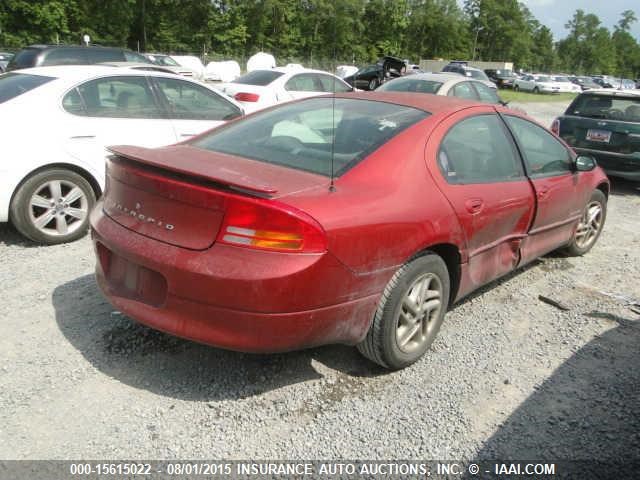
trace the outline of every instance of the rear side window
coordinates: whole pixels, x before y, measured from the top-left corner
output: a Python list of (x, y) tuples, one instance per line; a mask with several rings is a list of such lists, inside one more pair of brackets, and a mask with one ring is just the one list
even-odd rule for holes
[(480, 98), (480, 101), (492, 104), (497, 104), (500, 102), (500, 98), (498, 96), (495, 89), (491, 88), (484, 84), (479, 82), (474, 82), (473, 84)]
[(205, 88), (187, 81), (159, 77), (155, 79), (169, 105), (170, 113), (171, 118), (180, 119), (207, 120), (220, 121), (234, 119), (242, 114), (241, 110), (223, 97)]
[(164, 114), (157, 104), (145, 77), (139, 76), (132, 77), (120, 76), (118, 77), (107, 77), (89, 81), (77, 87), (77, 91), (80, 95), (83, 108), (79, 108), (75, 91), (70, 92), (63, 100), (63, 107), (71, 113), (95, 117), (124, 118), (164, 118)]
[(16, 73), (8, 73), (0, 76), (0, 103), (3, 103), (38, 87), (55, 79), (54, 77)]
[(348, 85), (347, 85), (342, 81), (334, 77), (328, 75), (320, 74), (315, 74), (316, 78), (320, 81), (324, 92), (333, 92), (340, 93), (350, 91), (353, 89)]
[(405, 129), (427, 117), (430, 113), (413, 108), (387, 103), (365, 100), (337, 98), (334, 103), (331, 98), (314, 98), (309, 100), (283, 105), (271, 110), (257, 113), (240, 122), (229, 124), (193, 142), (194, 146), (204, 149), (253, 159), (267, 163), (281, 165), (322, 175), (329, 176), (332, 170), (332, 158), (334, 175), (338, 176), (347, 171), (362, 159)]
[(462, 82), (457, 84), (448, 92), (448, 96), (454, 96), (460, 98), (471, 100), (479, 100), (478, 96), (472, 85), (468, 82)]
[(291, 79), (289, 79), (285, 85), (285, 90), (290, 91), (295, 91), (318, 92), (323, 91), (322, 86), (319, 81), (314, 74), (301, 74), (293, 76)]
[(640, 120), (640, 97), (624, 97), (608, 95), (597, 95), (590, 94), (578, 96), (568, 109), (566, 114), (593, 118), (639, 122)]
[(235, 83), (259, 86), (265, 86), (269, 84), (279, 77), (284, 73), (275, 71), (267, 70), (256, 70), (238, 78), (231, 83)]
[(379, 91), (408, 92), (428, 93), (435, 94), (439, 90), (442, 85), (442, 82), (428, 80), (414, 79), (410, 77), (402, 77), (386, 83), (377, 89)]
[(12, 70), (15, 69), (30, 68), (36, 66), (37, 57), (41, 50), (37, 49), (29, 48), (31, 49), (25, 49), (21, 51), (12, 58), (7, 67)]
[(509, 139), (505, 128), (501, 120), (495, 115), (481, 115), (460, 121), (448, 131), (441, 145), (438, 155), (438, 165), (447, 182), (453, 184), (489, 183), (520, 179), (524, 177), (521, 163), (518, 157), (513, 144)]

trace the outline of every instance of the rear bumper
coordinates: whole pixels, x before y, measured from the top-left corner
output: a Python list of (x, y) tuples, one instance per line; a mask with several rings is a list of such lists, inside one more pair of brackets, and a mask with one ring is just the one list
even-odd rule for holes
[(640, 158), (627, 154), (622, 154), (600, 150), (574, 147), (574, 150), (579, 154), (590, 155), (596, 158), (599, 166), (610, 176), (623, 178), (634, 181), (640, 181)]
[[(96, 277), (100, 289), (116, 308), (141, 323), (170, 334), (221, 348), (252, 352), (273, 352), (293, 350), (333, 343), (355, 344), (364, 337), (381, 294), (368, 292), (352, 280), (353, 275), (328, 254), (304, 255), (257, 252), (242, 248), (216, 245), (204, 251), (193, 251), (169, 245), (137, 234), (119, 225), (103, 213), (100, 203), (91, 215), (92, 235), (97, 256)], [(326, 298), (332, 298), (336, 301), (328, 305)], [(238, 254), (245, 258), (240, 264)]]

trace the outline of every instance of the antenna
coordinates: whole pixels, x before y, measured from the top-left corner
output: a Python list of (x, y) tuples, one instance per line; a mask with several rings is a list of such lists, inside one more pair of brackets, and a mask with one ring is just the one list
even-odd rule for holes
[[(334, 179), (334, 168), (335, 146), (336, 131), (335, 118), (336, 83), (335, 74), (334, 72), (332, 80), (333, 91), (332, 98), (332, 129), (331, 152), (331, 170), (329, 191), (333, 193), (336, 189)], [(336, 63), (336, 31), (337, 17), (336, 0), (333, 1), (334, 9), (334, 14), (333, 37), (334, 41), (333, 50), (333, 56), (332, 69), (335, 73)]]

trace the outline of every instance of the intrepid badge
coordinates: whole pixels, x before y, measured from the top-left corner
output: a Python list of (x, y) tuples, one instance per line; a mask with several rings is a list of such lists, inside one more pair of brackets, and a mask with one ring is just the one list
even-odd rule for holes
[(146, 216), (145, 214), (141, 212), (141, 203), (135, 203), (135, 209), (131, 209), (121, 204), (111, 200), (111, 206), (117, 210), (126, 214), (143, 222), (154, 225), (160, 228), (170, 231), (174, 230), (174, 225), (162, 221), (150, 216)]

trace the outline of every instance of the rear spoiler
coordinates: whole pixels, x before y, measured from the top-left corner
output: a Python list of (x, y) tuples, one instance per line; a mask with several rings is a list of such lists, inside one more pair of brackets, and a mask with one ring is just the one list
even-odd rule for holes
[[(189, 177), (210, 181), (228, 186), (232, 189), (262, 197), (275, 195), (278, 190), (274, 187), (260, 183), (234, 168), (234, 157), (216, 152), (211, 152), (186, 145), (176, 145), (167, 147), (153, 149), (134, 146), (109, 146), (107, 150), (120, 157), (139, 163)], [(256, 168), (261, 168), (264, 175), (267, 168), (264, 164), (256, 162)]]

